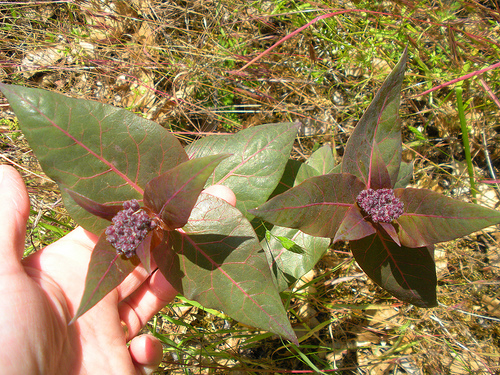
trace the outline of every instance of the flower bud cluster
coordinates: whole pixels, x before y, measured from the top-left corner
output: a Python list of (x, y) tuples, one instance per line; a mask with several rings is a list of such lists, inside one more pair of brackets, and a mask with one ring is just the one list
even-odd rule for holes
[(134, 199), (123, 203), (123, 210), (119, 211), (112, 219), (113, 224), (108, 227), (105, 232), (107, 241), (111, 243), (119, 253), (124, 254), (128, 259), (135, 254), (135, 250), (148, 234), (156, 225), (144, 210), (140, 208), (138, 201)]
[(376, 223), (381, 222), (389, 223), (396, 219), (404, 213), (403, 208), (404, 206), (402, 201), (395, 197), (393, 189), (380, 189), (376, 190), (368, 189), (360, 192), (356, 199), (359, 206), (364, 212), (370, 216), (372, 221)]

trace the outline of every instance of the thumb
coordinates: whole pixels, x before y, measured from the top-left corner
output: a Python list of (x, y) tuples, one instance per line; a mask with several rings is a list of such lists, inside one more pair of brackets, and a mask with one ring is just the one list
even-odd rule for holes
[(2, 199), (0, 206), (0, 259), (2, 259), (0, 266), (1, 270), (12, 270), (17, 267), (21, 267), (20, 261), (23, 255), (25, 242), (26, 225), (29, 213), (29, 199), (25, 185), (20, 175), (14, 168), (7, 165), (0, 165), (0, 195)]

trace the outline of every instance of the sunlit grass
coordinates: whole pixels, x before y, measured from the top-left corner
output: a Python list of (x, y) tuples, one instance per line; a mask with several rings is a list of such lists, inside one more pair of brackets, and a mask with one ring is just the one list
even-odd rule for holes
[[(500, 68), (461, 82), (461, 99), (464, 106), (457, 105), (456, 83), (421, 96), (424, 91), (499, 62), (498, 9), (474, 2), (428, 0), (412, 1), (261, 1), (223, 0), (215, 2), (174, 2), (144, 1), (142, 7), (121, 2), (82, 2), (71, 4), (45, 4), (16, 3), (0, 5), (0, 79), (4, 82), (44, 88), (120, 106), (154, 120), (172, 130), (185, 143), (211, 132), (230, 132), (265, 123), (300, 120), (304, 125), (292, 155), (303, 160), (317, 147), (329, 142), (340, 159), (346, 140), (384, 78), (398, 60), (405, 46), (409, 48), (408, 70), (405, 77), (401, 110), (405, 146), (404, 157), (416, 165), (413, 184), (470, 200), (468, 167), (473, 166), (478, 190), (485, 187), (478, 180), (492, 177), (488, 169), (499, 172), (498, 95), (500, 88)], [(494, 230), (444, 245), (444, 264), (439, 278), (438, 299), (444, 305), (428, 311), (400, 303), (364, 277), (347, 249), (338, 243), (299, 286), (282, 295), (301, 341), (298, 349), (270, 334), (243, 326), (221, 314), (180, 298), (157, 315), (147, 326), (165, 343), (164, 373), (227, 373), (238, 370), (249, 374), (297, 372), (314, 373), (340, 368), (346, 374), (418, 369), (427, 374), (453, 373), (458, 368), (479, 374), (499, 371), (500, 329), (486, 298), (498, 298), (498, 255), (498, 236)], [(32, 204), (26, 243), (27, 252), (39, 249), (66, 234), (74, 225), (64, 211), (56, 187), (45, 179), (3, 100), (1, 130), (1, 162), (16, 165), (27, 182)], [(315, 22), (274, 49), (270, 48), (320, 15), (343, 12)], [(466, 159), (462, 139), (465, 130), (469, 134), (470, 160)], [(58, 57), (35, 63), (42, 51), (51, 51)], [(261, 58), (236, 74), (244, 65), (264, 52)], [(467, 130), (459, 125), (465, 119)], [(467, 314), (472, 311), (483, 318)]]

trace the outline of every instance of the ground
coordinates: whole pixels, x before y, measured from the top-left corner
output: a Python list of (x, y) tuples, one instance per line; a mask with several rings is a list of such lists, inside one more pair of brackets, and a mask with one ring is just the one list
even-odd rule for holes
[[(347, 139), (380, 84), (398, 60), (405, 46), (409, 48), (409, 62), (401, 99), (405, 160), (416, 164), (412, 185), (497, 208), (499, 201), (499, 186), (483, 182), (496, 179), (500, 166), (499, 130), (500, 6), (496, 1), (317, 1), (308, 3), (297, 1), (186, 0), (182, 1), (138, 0), (130, 1), (79, 1), (0, 4), (0, 78), (2, 82), (47, 89), (75, 97), (97, 100), (131, 110), (170, 129), (184, 144), (210, 133), (232, 132), (266, 123), (299, 120), (302, 124), (292, 157), (303, 161), (322, 144), (331, 144), (339, 162)], [(216, 311), (209, 311), (181, 297), (158, 314), (147, 326), (165, 342), (165, 358), (160, 373), (228, 374), (293, 373), (392, 374), (500, 374), (500, 348), (500, 231), (493, 227), (458, 240), (438, 245), (435, 259), (438, 272), (438, 308), (422, 309), (400, 302), (376, 286), (358, 269), (346, 244), (335, 244), (309, 274), (286, 296), (290, 318), (300, 338), (300, 348), (293, 348), (276, 337), (239, 324)], [(75, 225), (66, 213), (55, 184), (45, 177), (18, 127), (16, 119), (4, 98), (0, 98), (0, 162), (13, 165), (22, 173), (29, 190), (32, 208), (27, 239), (27, 252), (37, 250), (63, 235)], [(466, 158), (465, 147), (470, 145), (471, 161)], [(470, 180), (478, 191), (473, 197)], [(464, 129), (470, 142), (463, 142)]]

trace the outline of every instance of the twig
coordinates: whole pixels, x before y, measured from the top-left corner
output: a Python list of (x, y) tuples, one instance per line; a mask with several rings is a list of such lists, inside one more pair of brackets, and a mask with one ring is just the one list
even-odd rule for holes
[(447, 82), (432, 88), (421, 93), (413, 96), (407, 99), (413, 99), (427, 94), (431, 92), (435, 91), (453, 84), (473, 77), (481, 74), (487, 71), (492, 70), (498, 68), (500, 68), (500, 62), (497, 63), (492, 65), (486, 68), (479, 70), (475, 71), (460, 77)]

